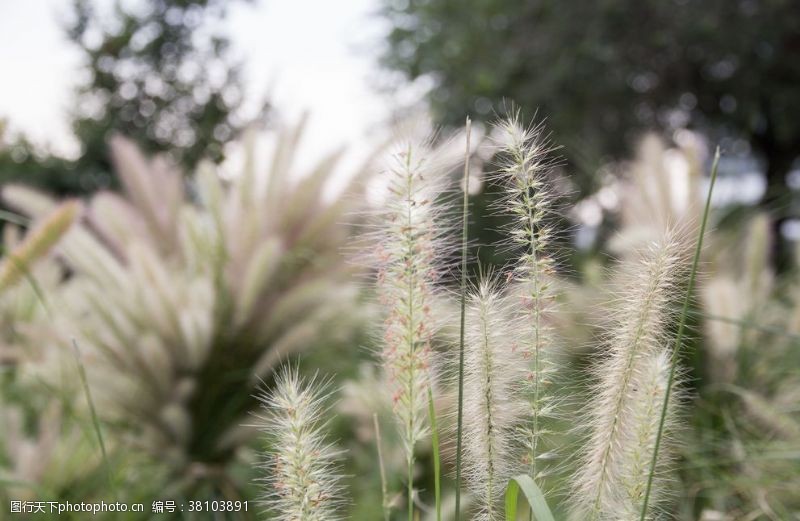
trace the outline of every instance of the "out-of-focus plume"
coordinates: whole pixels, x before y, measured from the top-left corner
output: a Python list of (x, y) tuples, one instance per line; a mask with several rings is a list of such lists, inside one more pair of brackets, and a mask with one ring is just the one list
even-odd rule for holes
[(80, 212), (80, 204), (74, 200), (60, 205), (42, 219), (27, 235), (24, 240), (5, 255), (0, 264), (0, 292), (16, 283), (26, 275), (34, 262), (48, 253), (70, 228)]
[[(147, 160), (132, 143), (117, 137), (112, 142), (113, 157), (125, 192), (97, 194), (88, 202), (86, 216), (62, 241), (58, 250), (72, 275), (51, 292), (61, 303), (33, 335), (66, 357), (72, 336), (80, 343), (90, 383), (102, 417), (130, 433), (163, 465), (179, 476), (182, 483), (216, 486), (239, 448), (255, 434), (253, 429), (242, 426), (242, 418), (257, 405), (251, 394), (260, 377), (268, 381), (281, 360), (305, 350), (345, 344), (361, 323), (357, 309), (358, 288), (351, 278), (354, 268), (345, 262), (341, 250), (351, 239), (351, 228), (345, 224), (363, 199), (355, 194), (367, 165), (337, 197), (324, 192), (336, 168), (338, 155), (323, 158), (304, 176), (294, 174), (293, 160), (302, 131), (301, 125), (280, 131), (266, 171), (257, 170), (253, 147), (246, 147), (243, 173), (224, 180), (211, 164), (202, 164), (195, 176), (185, 179), (159, 159)], [(3, 200), (18, 211), (39, 218), (56, 208), (53, 200), (22, 186), (7, 186), (2, 191)]]

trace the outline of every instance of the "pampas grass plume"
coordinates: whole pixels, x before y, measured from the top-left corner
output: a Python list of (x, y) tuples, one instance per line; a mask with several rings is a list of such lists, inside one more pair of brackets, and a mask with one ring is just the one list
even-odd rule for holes
[[(632, 430), (629, 435), (632, 442), (625, 447), (622, 459), (620, 481), (625, 494), (617, 518), (638, 520), (640, 516), (657, 436), (662, 408), (667, 389), (671, 362), (668, 350), (662, 350), (642, 360), (641, 365), (632, 380), (633, 393), (639, 398), (631, 403), (630, 408)], [(662, 446), (659, 455), (646, 519), (653, 519), (661, 503), (667, 498), (670, 463), (672, 459), (669, 444)], [(674, 395), (679, 393), (673, 383), (672, 396), (667, 409), (666, 424), (668, 436), (676, 427), (676, 422), (680, 400), (676, 400)]]
[(414, 447), (428, 432), (428, 392), (431, 387), (431, 340), (436, 328), (431, 306), (440, 267), (437, 263), (448, 225), (441, 220), (442, 206), (437, 200), (443, 193), (442, 178), (430, 152), (425, 144), (411, 144), (394, 156), (394, 162), (389, 169), (388, 197), (379, 215), (379, 231), (371, 239), (376, 245), (377, 283), (379, 299), (386, 314), (383, 331), (381, 358), (391, 389), (394, 412), (399, 424), (401, 436), (409, 465), (413, 464)]
[(498, 124), (501, 162), (496, 177), (506, 190), (499, 204), (499, 211), (511, 216), (511, 247), (522, 250), (523, 254), (511, 273), (510, 280), (519, 284), (522, 290), (522, 313), (517, 314), (520, 322), (514, 327), (523, 332), (519, 346), (530, 363), (527, 377), (530, 411), (526, 437), (527, 453), (523, 458), (528, 462), (530, 474), (535, 480), (547, 473), (540, 463), (552, 456), (542, 445), (545, 419), (556, 416), (558, 406), (549, 385), (556, 371), (551, 333), (547, 325), (548, 316), (553, 312), (554, 291), (548, 282), (554, 271), (554, 259), (551, 252), (554, 232), (552, 228), (555, 196), (548, 180), (553, 166), (552, 149), (544, 134), (542, 124), (526, 128), (519, 122), (519, 112)]
[(11, 251), (0, 265), (0, 291), (14, 285), (25, 275), (31, 264), (48, 253), (51, 249), (70, 228), (80, 212), (80, 204), (76, 201), (69, 201), (60, 205), (47, 216), (32, 230), (28, 234), (24, 241)]
[[(589, 520), (638, 520), (648, 475), (670, 369), (669, 350), (671, 327), (676, 316), (674, 304), (686, 266), (686, 249), (678, 234), (669, 233), (660, 242), (641, 252), (638, 258), (629, 259), (619, 273), (623, 283), (617, 315), (610, 329), (607, 350), (596, 370), (597, 380), (594, 386), (591, 406), (587, 409), (583, 423), (588, 426), (590, 433), (574, 483), (574, 519)], [(656, 476), (663, 476), (667, 459), (663, 450), (657, 463)], [(667, 433), (674, 422), (674, 413), (668, 410)], [(655, 486), (654, 490), (659, 491), (665, 487)], [(649, 502), (652, 507), (658, 500)]]
[(474, 519), (488, 521), (500, 520), (504, 518), (500, 504), (508, 480), (522, 470), (516, 430), (527, 411), (523, 394), (525, 387), (525, 362), (520, 351), (509, 337), (510, 325), (508, 319), (510, 308), (508, 300), (496, 290), (494, 281), (489, 279), (480, 283), (468, 300), (467, 330), (465, 339), (464, 396), (465, 479), (473, 493), (480, 510)]
[(264, 412), (259, 426), (266, 436), (268, 447), (265, 465), (266, 475), (264, 479), (267, 491), (262, 502), (278, 521), (334, 521), (340, 519), (339, 508), (343, 502), (343, 493), (338, 466), (341, 453), (334, 445), (326, 441), (327, 423), (323, 417), (328, 410), (327, 401), (329, 390), (328, 384), (314, 379), (304, 381), (295, 368), (284, 368), (277, 378), (273, 390), (258, 397)]

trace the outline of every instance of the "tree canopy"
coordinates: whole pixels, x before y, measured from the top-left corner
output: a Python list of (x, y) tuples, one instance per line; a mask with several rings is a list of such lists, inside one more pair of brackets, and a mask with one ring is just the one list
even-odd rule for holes
[[(549, 0), (384, 0), (383, 13), (393, 25), (383, 63), (411, 79), (431, 77), (435, 85), (428, 96), (433, 112), (443, 124), (460, 125), (467, 114), (484, 118), (501, 109), (504, 99), (514, 99), (527, 113), (547, 117), (555, 139), (563, 145), (573, 171), (591, 172), (602, 160), (626, 153), (631, 139), (645, 129), (671, 130), (683, 127), (695, 128), (714, 136), (726, 135), (746, 139), (764, 163), (772, 189), (765, 199), (774, 197), (800, 148), (800, 96), (800, 4), (792, 0), (660, 0), (584, 2)], [(577, 176), (584, 192), (592, 188), (592, 176)]]
[(240, 112), (243, 96), (240, 65), (230, 56), (230, 40), (215, 29), (216, 22), (224, 17), (229, 2), (221, 0), (148, 0), (130, 5), (116, 1), (111, 14), (98, 12), (88, 0), (74, 0), (72, 18), (66, 29), (68, 37), (80, 49), (86, 69), (86, 79), (80, 83), (71, 115), (72, 127), (81, 146), (80, 156), (75, 162), (35, 154), (30, 143), (22, 138), (0, 150), (0, 177), (41, 185), (60, 193), (81, 193), (116, 184), (110, 164), (107, 140), (115, 132), (132, 138), (147, 152), (166, 152), (188, 172), (203, 158), (218, 161), (223, 158), (223, 146), (237, 134), (246, 123)]

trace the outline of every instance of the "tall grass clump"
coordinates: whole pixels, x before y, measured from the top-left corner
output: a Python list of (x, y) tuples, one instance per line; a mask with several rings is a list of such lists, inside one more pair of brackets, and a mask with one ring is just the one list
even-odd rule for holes
[(499, 211), (512, 217), (509, 232), (511, 246), (522, 253), (509, 275), (509, 281), (518, 284), (521, 289), (521, 300), (517, 327), (519, 348), (528, 361), (527, 390), (530, 413), (524, 429), (527, 449), (526, 460), (530, 476), (537, 479), (547, 474), (545, 462), (551, 456), (543, 446), (543, 439), (547, 433), (546, 421), (555, 417), (557, 405), (551, 384), (556, 371), (553, 337), (547, 324), (548, 316), (553, 313), (555, 295), (549, 280), (554, 272), (553, 242), (554, 236), (553, 222), (555, 194), (549, 179), (554, 165), (550, 146), (541, 126), (524, 127), (517, 113), (498, 124), (500, 165), (495, 175), (506, 191), (498, 204)]
[[(244, 148), (244, 165), (238, 175), (224, 176), (212, 165), (204, 163), (194, 175), (185, 178), (161, 157), (146, 158), (134, 144), (119, 137), (112, 141), (112, 156), (123, 188), (120, 193), (98, 192), (87, 201), (84, 217), (61, 241), (58, 252), (71, 276), (61, 278), (50, 296), (59, 302), (56, 318), (27, 329), (25, 339), (55, 357), (70, 357), (71, 338), (78, 340), (99, 416), (108, 428), (110, 450), (121, 445), (113, 440), (135, 438), (140, 461), (164, 472), (176, 493), (199, 499), (213, 494), (230, 499), (242, 475), (233, 472), (243, 449), (257, 434), (242, 422), (258, 405), (252, 395), (260, 377), (269, 383), (281, 360), (323, 345), (331, 349), (349, 344), (359, 327), (358, 287), (340, 249), (352, 239), (352, 227), (342, 223), (358, 200), (349, 186), (334, 198), (325, 190), (337, 166), (338, 154), (327, 156), (303, 173), (294, 166), (303, 124), (276, 131), (273, 152), (261, 169), (251, 142)], [(54, 199), (19, 185), (2, 187), (3, 202), (22, 213), (39, 219), (58, 206)], [(58, 374), (45, 374), (48, 384), (59, 385)]]
[[(745, 511), (753, 517), (775, 520), (791, 518), (792, 512), (800, 512), (800, 459), (790, 455), (800, 453), (800, 376), (796, 370), (800, 361), (798, 326), (798, 272), (777, 274), (769, 262), (771, 249), (770, 220), (767, 214), (757, 213), (742, 225), (729, 243), (711, 242), (720, 265), (701, 286), (706, 320), (706, 386), (700, 390), (697, 402), (702, 405), (692, 414), (698, 421), (697, 442), (689, 443), (687, 459), (703, 462), (689, 470), (687, 479), (699, 483), (709, 511), (725, 520), (736, 519)], [(711, 474), (717, 479), (702, 479)]]
[[(662, 406), (670, 375), (670, 338), (677, 316), (675, 304), (686, 269), (685, 247), (679, 234), (667, 233), (660, 242), (651, 246), (626, 262), (619, 272), (620, 293), (614, 319), (610, 327), (606, 349), (595, 371), (596, 381), (592, 387), (591, 406), (587, 407), (583, 421), (590, 431), (574, 480), (573, 513), (575, 519), (588, 520), (639, 519), (662, 414)], [(656, 476), (663, 476), (668, 459), (664, 450), (657, 460)], [(667, 433), (675, 418), (674, 411), (667, 410)], [(666, 489), (657, 484), (653, 490), (658, 491)], [(654, 515), (649, 511), (644, 519), (651, 519)], [(658, 502), (650, 500), (653, 511)]]
[(432, 389), (432, 354), (431, 343), (436, 327), (431, 307), (440, 270), (444, 239), (447, 229), (441, 202), (445, 185), (440, 166), (426, 144), (410, 143), (395, 155), (389, 167), (388, 196), (378, 217), (378, 233), (370, 238), (376, 242), (377, 292), (386, 317), (383, 326), (381, 358), (391, 391), (393, 406), (406, 456), (409, 519), (412, 519), (414, 494), (413, 486), (415, 445), (429, 433), (428, 410), (429, 393)]
[(339, 465), (342, 452), (326, 440), (328, 424), (324, 417), (328, 411), (329, 385), (325, 382), (318, 382), (314, 379), (304, 380), (295, 368), (287, 367), (278, 374), (273, 389), (258, 396), (263, 412), (258, 425), (266, 437), (267, 449), (264, 462), (266, 493), (262, 502), (277, 521), (335, 521), (341, 518), (341, 507), (344, 502)]
[[(41, 379), (42, 367), (53, 368), (52, 359), (39, 342), (25, 342), (31, 332), (39, 333), (42, 321), (51, 322), (60, 309), (51, 292), (63, 277), (63, 271), (54, 260), (60, 253), (60, 245), (82, 216), (82, 205), (76, 201), (65, 201), (33, 221), (0, 211), (0, 218), (6, 221), (0, 241), (0, 334), (0, 484), (0, 501), (44, 499), (40, 490), (47, 490), (50, 498), (65, 498), (74, 488), (77, 472), (83, 477), (95, 475), (94, 445), (83, 436), (83, 427), (71, 417), (66, 393), (44, 385)], [(69, 370), (61, 370), (66, 379), (75, 374)], [(21, 226), (28, 226), (27, 233), (23, 233)]]
[[(261, 502), (270, 519), (289, 521), (392, 518), (407, 513), (393, 499), (406, 499), (408, 519), (447, 519), (468, 514), (477, 521), (515, 521), (520, 491), (526, 496), (530, 519), (597, 521), (653, 520), (666, 513), (683, 374), (677, 367), (708, 215), (707, 203), (690, 272), (686, 234), (660, 225), (673, 222), (672, 201), (643, 183), (641, 192), (658, 195), (660, 224), (637, 231), (614, 271), (618, 298), (593, 310), (601, 326), (582, 337), (598, 351), (587, 372), (581, 351), (561, 352), (568, 343), (560, 331), (580, 321), (564, 319), (555, 300), (582, 282), (561, 280), (557, 272), (559, 215), (556, 162), (541, 124), (525, 128), (515, 114), (494, 126), (492, 156), (500, 162), (489, 182), (503, 193), (494, 210), (510, 219), (507, 246), (516, 260), (509, 267), (481, 269), (480, 280), (468, 281), (467, 236), (470, 125), (468, 119), (460, 291), (445, 292), (443, 277), (453, 256), (447, 169), (456, 162), (426, 141), (401, 145), (385, 172), (385, 193), (362, 240), (382, 318), (376, 322), (379, 363), (365, 368), (357, 382), (346, 384), (343, 411), (362, 418), (343, 427), (369, 443), (369, 452), (354, 455), (352, 464), (371, 466), (351, 506), (343, 487), (343, 452), (329, 438), (343, 425), (332, 419), (331, 381), (304, 377), (297, 365), (280, 367), (281, 361), (335, 338), (347, 346), (364, 308), (341, 250), (354, 243), (351, 226), (341, 224), (347, 213), (361, 215), (362, 206), (348, 204), (363, 193), (331, 198), (323, 193), (336, 158), (325, 159), (305, 177), (291, 182), (292, 163), (301, 127), (280, 133), (267, 173), (258, 172), (249, 148), (241, 176), (222, 176), (208, 164), (187, 180), (160, 160), (146, 159), (130, 142), (115, 140), (112, 149), (124, 190), (92, 195), (78, 220), (78, 209), (19, 186), (2, 187), (6, 203), (45, 222), (24, 241), (14, 240), (0, 267), (0, 325), (25, 326), (0, 334), (0, 354), (22, 369), (35, 365), (32, 354), (62, 357), (68, 343), (80, 344), (79, 376), (104, 456), (122, 500), (157, 489), (173, 499), (245, 499), (256, 455), (255, 443), (265, 442), (260, 467)], [(763, 383), (761, 392), (733, 388), (745, 377), (761, 380), (761, 364), (740, 363), (746, 339), (742, 334), (728, 357), (736, 366), (718, 388), (735, 393), (744, 417), (771, 429), (768, 436), (796, 440), (800, 431), (778, 413), (798, 395), (794, 377), (780, 390)], [(47, 281), (56, 302), (51, 320), (32, 312), (25, 324), (11, 307), (29, 266), (53, 269)], [(36, 455), (48, 452), (61, 428), (61, 407), (37, 426), (28, 419), (43, 409), (36, 404), (10, 411), (2, 397), (2, 432), (40, 431)], [(28, 480), (13, 497), (30, 497), (62, 458), (48, 457), (49, 466), (33, 465), (30, 451), (19, 458), (0, 457), (1, 475)], [(764, 269), (760, 256), (752, 261), (754, 277), (722, 295), (755, 293)], [(63, 411), (88, 416), (76, 406), (80, 388), (44, 399), (63, 401)], [(456, 493), (452, 503), (441, 473), (455, 463)], [(53, 369), (36, 370), (46, 391), (59, 385)], [(431, 440), (430, 468), (423, 472), (416, 455)], [(575, 462), (557, 443), (575, 449), (577, 464), (571, 480), (559, 473)], [(25, 447), (5, 434), (1, 454)], [(570, 377), (577, 388), (589, 381), (587, 395), (567, 394)], [(587, 404), (571, 417), (565, 413), (580, 396)], [(383, 429), (378, 414), (395, 419), (397, 429)], [(430, 506), (418, 491), (421, 482), (432, 489)], [(105, 486), (106, 473), (94, 472), (95, 491)], [(439, 458), (440, 440), (447, 456), (455, 446), (455, 462)], [(449, 433), (455, 422), (455, 439), (439, 438), (438, 425)], [(57, 239), (59, 260), (45, 259)], [(659, 175), (667, 171), (661, 159), (652, 163)], [(462, 459), (466, 497), (461, 512)], [(144, 474), (151, 478), (139, 488), (131, 485)], [(257, 426), (242, 424), (250, 414), (258, 418)], [(86, 451), (72, 451), (85, 467)], [(679, 215), (694, 216), (692, 203)], [(789, 311), (797, 324), (799, 305)], [(761, 467), (736, 465), (760, 473)]]
[(479, 509), (476, 520), (496, 521), (504, 518), (500, 505), (508, 480), (525, 469), (521, 466), (517, 430), (527, 411), (523, 394), (526, 374), (525, 361), (509, 333), (511, 329), (509, 300), (499, 292), (492, 278), (481, 282), (469, 297), (465, 341), (464, 386), (464, 420), (463, 429), (465, 452), (464, 457), (466, 482), (476, 499)]

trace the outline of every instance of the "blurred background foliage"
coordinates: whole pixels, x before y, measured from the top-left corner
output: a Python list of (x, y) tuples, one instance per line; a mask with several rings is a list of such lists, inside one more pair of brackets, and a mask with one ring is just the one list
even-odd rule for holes
[[(361, 333), (370, 308), (361, 306), (355, 268), (345, 262), (341, 252), (354, 234), (348, 216), (360, 208), (356, 188), (347, 188), (337, 197), (324, 197), (324, 190), (337, 166), (337, 155), (322, 158), (306, 175), (291, 176), (303, 124), (278, 134), (265, 170), (250, 146), (243, 173), (228, 182), (219, 177), (212, 163), (204, 163), (192, 179), (193, 193), (187, 194), (181, 172), (171, 169), (163, 156), (150, 162), (132, 142), (115, 137), (111, 151), (122, 186), (121, 194), (102, 190), (86, 200), (85, 208), (59, 240), (56, 258), (47, 260), (45, 248), (34, 249), (39, 255), (17, 255), (8, 262), (25, 260), (28, 277), (18, 276), (9, 292), (0, 294), (7, 329), (1, 346), (4, 362), (4, 411), (10, 419), (3, 441), (8, 466), (2, 480), (22, 487), (23, 493), (10, 489), (11, 497), (25, 497), (33, 484), (51, 498), (77, 501), (96, 497), (110, 481), (112, 492), (132, 502), (149, 494), (191, 500), (238, 500), (252, 487), (258, 462), (253, 451), (255, 396), (258, 385), (270, 385), (278, 364), (310, 352), (305, 363), (327, 367), (342, 376), (356, 373)], [(76, 463), (68, 447), (78, 439), (91, 451), (96, 442), (76, 368), (75, 353), (88, 374), (88, 381), (107, 440), (112, 475), (106, 480), (106, 464), (97, 452)], [(36, 223), (47, 222), (58, 209), (52, 197), (22, 185), (5, 185), (0, 193), (4, 203)], [(73, 489), (76, 478), (69, 461), (103, 485), (89, 491)], [(6, 225), (7, 251), (25, 251), (18, 225)], [(352, 175), (353, 187), (361, 185), (363, 170)], [(135, 455), (142, 460), (134, 465), (127, 460)], [(29, 398), (25, 388), (42, 401)], [(153, 476), (138, 484), (149, 471)], [(26, 455), (25, 443), (34, 446)]]
[(592, 175), (609, 157), (623, 158), (631, 149), (642, 130), (693, 128), (713, 136), (732, 135), (749, 140), (763, 162), (770, 182), (770, 197), (780, 195), (784, 177), (797, 157), (800, 125), (792, 115), (800, 110), (796, 88), (800, 78), (800, 64), (795, 58), (800, 49), (800, 10), (789, 0), (701, 2), (686, 0), (628, 2), (616, 0), (587, 3), (544, 0), (468, 0), (462, 3), (445, 0), (387, 0), (383, 12), (393, 25), (383, 62), (412, 80), (428, 75), (435, 86), (428, 95), (435, 118), (446, 125), (461, 126), (466, 116), (486, 118), (503, 109), (504, 100), (514, 100), (526, 113), (546, 116), (554, 141), (564, 146), (564, 152), (582, 194), (589, 193), (598, 186)]
[[(462, 125), (466, 116), (486, 120), (505, 112), (511, 99), (526, 112), (546, 119), (554, 142), (559, 144), (578, 197), (584, 197), (602, 186), (601, 167), (630, 155), (642, 131), (656, 131), (671, 140), (675, 132), (687, 128), (704, 134), (710, 141), (732, 144), (725, 149), (747, 150), (765, 174), (767, 185), (758, 203), (773, 216), (775, 262), (787, 268), (790, 254), (780, 233), (781, 225), (797, 214), (797, 204), (786, 178), (798, 158), (800, 97), (796, 94), (800, 79), (800, 9), (792, 0), (740, 1), (648, 0), (637, 2), (610, 0), (589, 3), (552, 0), (465, 0), (384, 0), (382, 13), (392, 25), (382, 63), (406, 79), (430, 82), (427, 97), (435, 121), (452, 127)], [(494, 236), (475, 237), (489, 242)]]
[(165, 152), (187, 171), (192, 171), (203, 158), (217, 162), (224, 158), (224, 145), (239, 134), (246, 125), (264, 120), (270, 106), (265, 101), (259, 114), (246, 120), (241, 111), (244, 86), (241, 77), (241, 64), (234, 61), (229, 53), (230, 38), (214, 27), (224, 17), (229, 3), (224, 1), (147, 0), (138, 4), (135, 9), (115, 3), (112, 16), (100, 16), (90, 0), (74, 0), (69, 23), (63, 28), (71, 41), (81, 52), (86, 77), (75, 93), (70, 117), (73, 130), (82, 147), (76, 160), (60, 158), (38, 150), (22, 135), (0, 148), (0, 182), (19, 181), (61, 194), (84, 194), (107, 187), (119, 188), (119, 181), (114, 174), (108, 149), (108, 138), (115, 134), (125, 135), (148, 152)]

